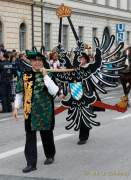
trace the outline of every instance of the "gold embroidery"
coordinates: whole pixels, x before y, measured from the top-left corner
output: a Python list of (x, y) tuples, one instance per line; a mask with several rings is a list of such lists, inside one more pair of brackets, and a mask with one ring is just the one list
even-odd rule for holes
[(31, 104), (32, 92), (32, 88), (33, 82), (29, 80), (32, 78), (32, 75), (29, 75), (25, 74), (23, 78), (24, 82), (24, 92), (25, 90), (24, 99), (24, 115), (25, 119), (28, 119), (28, 117), (31, 111)]

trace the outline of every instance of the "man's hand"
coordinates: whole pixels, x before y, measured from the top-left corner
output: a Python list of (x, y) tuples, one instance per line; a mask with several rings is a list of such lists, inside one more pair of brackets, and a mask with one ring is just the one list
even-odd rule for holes
[(65, 99), (65, 95), (64, 94), (60, 94), (59, 97), (60, 101), (61, 100)]
[(47, 72), (45, 68), (44, 67), (40, 69), (40, 71), (43, 75), (43, 76), (47, 75)]
[(14, 108), (13, 112), (13, 116), (15, 120), (18, 120), (18, 109), (16, 108)]

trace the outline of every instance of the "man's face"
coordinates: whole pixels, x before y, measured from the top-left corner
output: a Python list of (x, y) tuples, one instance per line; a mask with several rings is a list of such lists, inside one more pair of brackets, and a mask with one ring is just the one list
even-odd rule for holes
[(86, 64), (87, 64), (87, 59), (86, 61), (85, 56), (84, 58), (83, 56), (79, 58), (80, 66), (82, 66)]
[(32, 67), (34, 70), (39, 71), (42, 67), (43, 69), (43, 63), (41, 59), (42, 58), (37, 58), (35, 59), (31, 59), (31, 63)]

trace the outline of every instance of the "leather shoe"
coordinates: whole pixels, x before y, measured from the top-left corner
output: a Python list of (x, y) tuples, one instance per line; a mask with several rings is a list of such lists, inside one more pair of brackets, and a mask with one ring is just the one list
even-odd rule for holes
[(80, 145), (86, 144), (86, 141), (88, 140), (79, 140), (77, 144)]
[(54, 158), (47, 158), (44, 162), (45, 165), (48, 165), (53, 163), (54, 162)]
[(33, 166), (29, 165), (31, 166), (26, 166), (23, 170), (22, 169), (23, 173), (27, 173), (33, 171), (37, 169), (35, 166)]

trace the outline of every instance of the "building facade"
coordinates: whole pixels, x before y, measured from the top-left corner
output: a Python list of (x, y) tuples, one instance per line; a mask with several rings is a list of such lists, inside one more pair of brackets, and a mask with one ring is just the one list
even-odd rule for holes
[[(124, 36), (124, 41), (126, 45), (131, 45), (131, 1), (129, 0), (74, 0), (46, 0), (44, 1), (43, 2), (43, 26), (44, 37), (43, 39), (47, 50), (51, 50), (53, 47), (57, 45), (58, 38), (59, 20), (57, 16), (56, 15), (56, 9), (62, 2), (66, 5), (71, 7), (73, 12), (71, 18), (75, 27), (76, 30), (80, 38), (81, 39), (85, 42), (89, 44), (93, 47), (93, 37), (96, 36), (100, 39), (101, 39), (103, 32), (116, 35), (116, 26), (117, 24), (121, 24), (125, 25), (124, 33), (125, 37)], [(74, 46), (75, 42), (75, 40), (68, 23), (67, 19), (65, 17), (63, 24), (63, 44), (66, 49), (69, 50)]]
[[(40, 48), (43, 44), (48, 52), (49, 51), (58, 44), (59, 19), (56, 15), (56, 8), (63, 3), (68, 6), (72, 7), (72, 14), (71, 18), (80, 39), (89, 44), (93, 47), (93, 37), (96, 36), (101, 39), (103, 32), (116, 35), (116, 24), (124, 24), (124, 41), (126, 45), (131, 45), (131, 0), (4, 0), (0, 0), (0, 43), (4, 43), (4, 44), (7, 49), (13, 49), (20, 50), (29, 49), (33, 46)], [(71, 49), (75, 44), (75, 39), (71, 30), (68, 22), (66, 18), (64, 18), (63, 22), (62, 39), (62, 43), (67, 50), (71, 50)]]
[(31, 12), (32, 0), (0, 0), (0, 43), (3, 43), (7, 49), (12, 50), (10, 49), (23, 50), (27, 48), (31, 48), (32, 44), (32, 29)]

